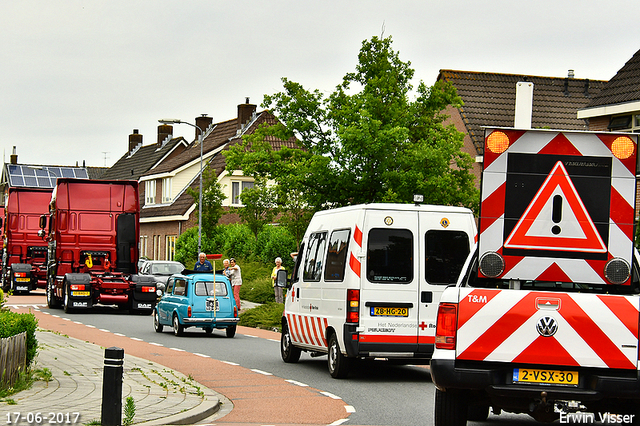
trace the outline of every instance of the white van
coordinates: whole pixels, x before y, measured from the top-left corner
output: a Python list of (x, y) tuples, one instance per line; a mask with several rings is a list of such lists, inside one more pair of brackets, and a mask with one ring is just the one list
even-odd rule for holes
[[(313, 355), (328, 354), (328, 369), (333, 378), (344, 378), (348, 373), (351, 360), (357, 358), (381, 358), (408, 363), (428, 363), (433, 352), (438, 302), (445, 287), (455, 283), (476, 237), (476, 226), (472, 211), (467, 208), (412, 204), (364, 204), (318, 212), (313, 216), (303, 239), (289, 286), (282, 323), (281, 356), (286, 363), (298, 362), (302, 351), (309, 351)], [(279, 286), (287, 286), (285, 277), (279, 276)]]

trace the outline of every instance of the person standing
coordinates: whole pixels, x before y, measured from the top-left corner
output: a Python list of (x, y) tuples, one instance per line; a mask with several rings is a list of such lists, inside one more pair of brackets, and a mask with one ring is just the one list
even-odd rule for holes
[(223, 267), (222, 274), (228, 278), (229, 278), (229, 259), (224, 259), (223, 262)]
[(279, 256), (275, 260), (275, 266), (272, 271), (271, 277), (272, 281), (272, 284), (274, 288), (275, 299), (276, 303), (284, 303), (283, 296), (283, 288), (276, 286), (276, 282), (277, 272), (282, 269), (282, 270), (286, 269), (282, 266), (282, 260)]
[(211, 264), (206, 258), (206, 254), (202, 252), (202, 253), (199, 254), (199, 259), (196, 263), (193, 269), (194, 271), (201, 272), (211, 272), (213, 269)]
[(236, 264), (235, 258), (229, 258), (229, 271), (231, 283), (233, 287), (234, 297), (239, 312), (241, 309), (241, 303), (239, 294), (242, 283), (241, 270), (240, 266)]

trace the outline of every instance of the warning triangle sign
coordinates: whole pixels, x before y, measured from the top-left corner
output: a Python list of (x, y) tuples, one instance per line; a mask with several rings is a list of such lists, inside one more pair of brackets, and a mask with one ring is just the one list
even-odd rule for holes
[(591, 218), (577, 192), (562, 162), (558, 160), (520, 219), (504, 243), (504, 247), (510, 249), (549, 250), (571, 251), (595, 253), (606, 253), (607, 249)]

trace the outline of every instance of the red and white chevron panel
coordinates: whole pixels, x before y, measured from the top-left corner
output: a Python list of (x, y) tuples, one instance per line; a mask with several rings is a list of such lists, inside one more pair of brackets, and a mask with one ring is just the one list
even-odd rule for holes
[(327, 341), (325, 335), (325, 331), (328, 326), (328, 319), (316, 316), (295, 314), (286, 314), (292, 339), (295, 343), (303, 343), (309, 345), (326, 348), (328, 347)]
[[(542, 358), (547, 365), (594, 367), (622, 369), (637, 369), (638, 324), (639, 312), (637, 297), (595, 294), (513, 291), (462, 288), (459, 309), (456, 359), (537, 364)], [(542, 336), (536, 329), (539, 320), (553, 318), (557, 330), (552, 336)]]
[[(604, 274), (606, 262), (613, 258), (623, 258), (631, 265), (633, 249), (633, 225), (635, 206), (636, 184), (635, 179), (636, 165), (637, 135), (629, 136), (633, 143), (633, 153), (625, 159), (616, 158), (612, 153), (612, 146), (619, 134), (605, 133), (515, 130), (511, 129), (488, 129), (486, 135), (498, 130), (509, 136), (510, 146), (498, 155), (485, 147), (479, 230), (479, 253), (496, 252), (505, 259), (505, 268), (499, 278), (508, 279), (555, 281), (607, 284)], [(590, 251), (577, 245), (575, 249), (561, 247), (565, 240), (559, 235), (557, 248), (547, 243), (553, 242), (554, 236), (538, 238), (538, 242), (544, 239), (546, 244), (532, 249), (574, 251), (578, 256), (551, 256), (545, 257), (544, 253), (529, 255), (524, 251), (531, 248), (519, 246), (508, 240), (516, 235), (517, 229), (505, 235), (505, 199), (509, 190), (507, 174), (508, 161), (511, 154), (545, 154), (547, 158), (557, 155), (557, 164), (548, 177), (536, 196), (544, 193), (546, 182), (557, 178), (554, 173), (564, 178), (564, 192), (575, 189), (561, 161), (568, 156), (574, 161), (582, 156), (587, 162), (592, 158), (611, 158), (611, 191), (607, 208), (609, 212), (608, 229), (608, 238)], [(600, 237), (592, 223), (589, 230), (584, 223), (592, 220), (581, 211), (576, 214), (584, 232)], [(533, 208), (540, 212), (542, 208), (533, 198), (516, 228), (527, 221), (525, 216)], [(583, 206), (578, 193), (573, 192), (573, 206)], [(524, 254), (513, 253), (513, 249), (504, 254), (505, 246), (509, 249), (513, 247), (523, 250)], [(528, 230), (534, 230), (530, 220), (522, 227)], [(581, 256), (582, 253), (599, 253), (600, 257)], [(547, 200), (555, 194), (546, 190)], [(521, 240), (525, 239), (525, 231), (520, 230)], [(536, 237), (527, 237), (529, 241), (536, 241)], [(572, 214), (572, 210), (566, 210), (562, 213)]]
[[(350, 252), (349, 261), (349, 265), (351, 270), (360, 278), (361, 274), (361, 263), (354, 254), (354, 248)], [(357, 245), (360, 250), (362, 247), (362, 242), (363, 234), (359, 227), (356, 225), (354, 226), (353, 239)]]

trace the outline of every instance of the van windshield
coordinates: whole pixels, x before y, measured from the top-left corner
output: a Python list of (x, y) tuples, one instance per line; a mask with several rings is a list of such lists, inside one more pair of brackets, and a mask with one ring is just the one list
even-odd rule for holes
[(410, 283), (413, 279), (413, 235), (410, 230), (400, 229), (396, 229), (374, 228), (369, 231), (367, 249), (367, 277), (370, 282), (379, 283)]

